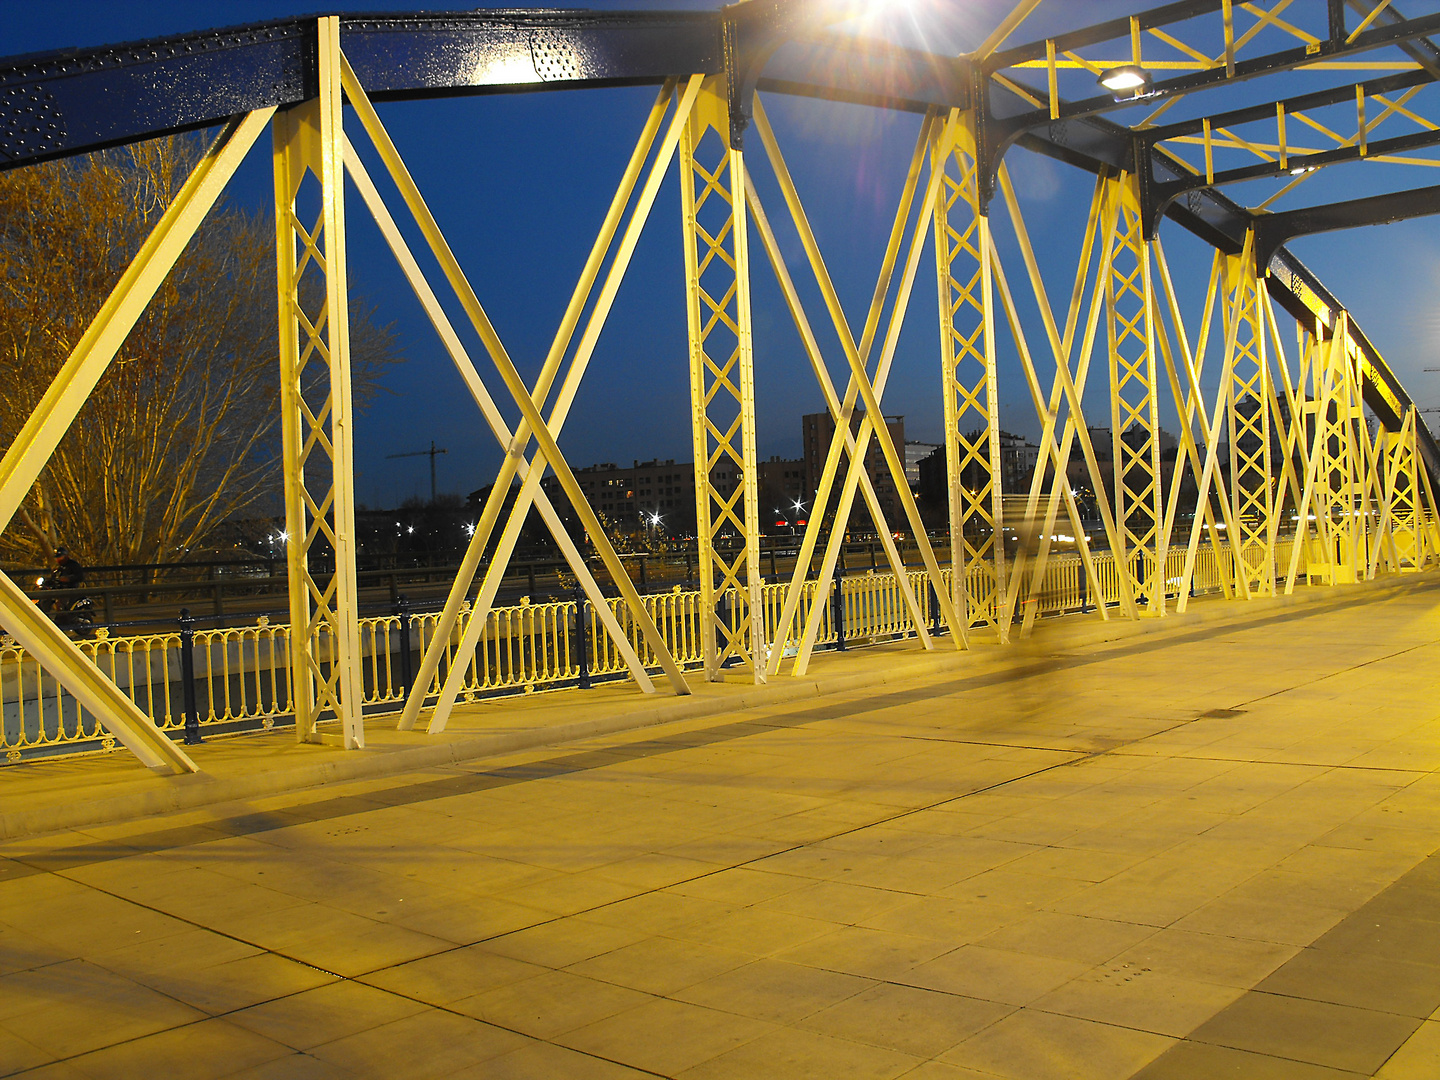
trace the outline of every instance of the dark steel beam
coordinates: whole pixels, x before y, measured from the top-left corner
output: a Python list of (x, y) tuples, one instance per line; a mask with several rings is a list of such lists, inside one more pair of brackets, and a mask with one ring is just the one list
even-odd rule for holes
[[(1427, 130), (1383, 140), (1368, 140), (1363, 152), (1358, 144), (1326, 151), (1289, 153), (1283, 164), (1280, 159), (1215, 171), (1209, 176), (1173, 168), (1170, 158), (1156, 147), (1167, 140), (1202, 133), (1207, 119), (1212, 131), (1258, 121), (1275, 122), (1277, 107), (1282, 105), (1287, 115), (1355, 100), (1355, 84), (1320, 91), (1137, 132), (1134, 137), (1138, 172), (1145, 180), (1141, 185), (1141, 208), (1147, 236), (1152, 236), (1169, 203), (1188, 191), (1206, 187), (1217, 187), (1259, 178), (1282, 176), (1299, 171), (1418, 149), (1440, 144), (1440, 132)], [(1433, 82), (1427, 71), (1413, 71), (1357, 84), (1370, 97)], [(1156, 162), (1165, 161), (1172, 178), (1164, 180), (1154, 177)]]
[[(232, 116), (268, 106), (296, 104), (316, 94), (314, 22), (310, 18), (173, 36), (140, 43), (47, 53), (0, 61), (0, 168), (57, 158), (222, 123)], [(380, 100), (581, 87), (657, 84), (668, 78), (723, 71), (721, 18), (714, 12), (644, 12), (488, 11), (416, 17), (342, 17), (342, 41), (362, 83)]]
[[(0, 59), (0, 170), (213, 125), (257, 108), (297, 104), (316, 94), (314, 21), (304, 18), (174, 36), (146, 42)], [(725, 71), (723, 18), (719, 12), (594, 13), (585, 11), (513, 10), (418, 16), (342, 17), (342, 41), (362, 83), (379, 100), (661, 83), (666, 78)], [(983, 78), (965, 61), (832, 36), (783, 44), (768, 63), (754, 63), (744, 76), (766, 89), (922, 112), (930, 108), (977, 108), (977, 126), (993, 160), (1014, 142), (1092, 172), (1135, 168), (1135, 135), (1126, 128), (1072, 107), (1061, 120), (1018, 121), (1034, 106)], [(1255, 216), (1211, 188), (1195, 188), (1168, 202), (1165, 214), (1218, 249), (1238, 253)], [(1270, 262), (1270, 287), (1282, 304), (1297, 312), (1319, 295), (1337, 313), (1340, 304), (1282, 247)], [(1365, 338), (1357, 333), (1372, 361), (1366, 401), (1386, 418), (1410, 399)], [(1219, 8), (1219, 0), (1189, 0), (1141, 16), (1143, 25)], [(1184, 170), (1156, 154), (1149, 179), (1156, 184), (1183, 179)], [(1422, 29), (1417, 21), (1364, 34), (1366, 48), (1375, 47), (1381, 31), (1397, 42)], [(1440, 481), (1440, 455), (1422, 424), (1421, 447), (1433, 475)], [(1109, 24), (1083, 32), (1100, 41), (1117, 36)], [(767, 39), (751, 58), (773, 52)]]
[(1267, 267), (1275, 253), (1290, 240), (1312, 234), (1386, 224), (1440, 213), (1440, 185), (1371, 197), (1256, 216), (1254, 221), (1256, 260), (1258, 267)]
[[(1257, 77), (1287, 71), (1318, 61), (1338, 59), (1440, 33), (1440, 12), (1423, 17), (1370, 28), (1350, 42), (1329, 38), (1312, 48), (1305, 45), (1235, 62), (1233, 74), (1222, 67), (1192, 73), (1155, 83), (1144, 99), (1148, 102), (1241, 82)], [(988, 99), (986, 105), (995, 160), (1022, 132), (1053, 122), (1048, 109), (1028, 106), (1022, 111), (997, 117)], [(1117, 101), (1113, 95), (1106, 92), (1084, 100), (1059, 103), (1059, 120), (1098, 115), (1135, 104), (1134, 98)], [(1007, 58), (1019, 55), (1028, 60), (1037, 48), (1043, 57), (1044, 43), (996, 56), (984, 66), (988, 74), (1005, 67)], [(1190, 7), (1209, 11), (1217, 6), (1206, 3), (1180, 4), (1160, 11)], [(995, 96), (992, 80), (985, 78), (986, 98), (993, 100)], [(1043, 91), (1035, 91), (1037, 98), (1046, 96)], [(1109, 40), (1117, 35), (1112, 34), (1099, 40)]]
[(1302, 169), (1312, 169), (1432, 147), (1440, 144), (1440, 131), (1427, 130), (1385, 140), (1371, 141), (1364, 154), (1357, 145), (1293, 157), (1288, 168), (1282, 168), (1278, 162), (1261, 162), (1254, 165), (1215, 172), (1209, 181), (1203, 176), (1185, 174), (1181, 179), (1147, 185), (1150, 193), (1147, 199), (1142, 197), (1142, 211), (1146, 213), (1147, 236), (1153, 236), (1154, 226), (1169, 203), (1186, 191), (1204, 187), (1221, 187), (1247, 180), (1288, 175)]

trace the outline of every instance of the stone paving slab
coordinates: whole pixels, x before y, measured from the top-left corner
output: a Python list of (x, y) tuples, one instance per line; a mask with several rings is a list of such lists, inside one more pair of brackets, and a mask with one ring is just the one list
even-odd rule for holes
[(1336, 588), (1302, 588), (1294, 594), (1237, 603), (1215, 597), (1194, 599), (1185, 614), (1129, 622), (1113, 615), (1107, 622), (1094, 613), (1040, 621), (1032, 639), (1004, 648), (977, 639), (970, 651), (956, 651), (944, 637), (929, 654), (912, 641), (817, 654), (806, 678), (779, 677), (765, 686), (708, 682), (690, 672), (691, 696), (676, 696), (663, 686), (655, 695), (639, 695), (630, 682), (602, 684), (589, 691), (573, 690), (513, 697), (457, 707), (445, 733), (396, 732), (394, 716), (372, 718), (366, 722), (366, 750), (349, 752), (318, 744), (297, 744), (292, 732), (213, 739), (188, 749), (202, 772), (182, 777), (150, 775), (125, 751), (7, 767), (0, 774), (0, 840), (141, 817), (345, 781), (434, 767), (695, 718), (701, 718), (908, 681), (940, 672), (966, 673), (973, 679), (1007, 679), (1028, 665), (1051, 665), (1072, 650), (1155, 635), (1167, 637), (1221, 624), (1240, 625), (1348, 604), (1429, 585), (1437, 576), (1427, 573)]
[(551, 746), (0, 843), (0, 1073), (34, 1078), (193, 1077), (777, 1078), (952, 1080), (1433, 1079), (1440, 1069), (1440, 755), (1440, 595), (1425, 581), (1346, 604), (1036, 653), (1006, 671), (952, 671)]

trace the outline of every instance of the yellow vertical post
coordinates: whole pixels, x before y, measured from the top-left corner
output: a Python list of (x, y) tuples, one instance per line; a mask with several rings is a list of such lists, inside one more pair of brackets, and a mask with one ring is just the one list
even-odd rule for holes
[[(1008, 621), (1002, 618), (1006, 575), (1003, 536), (1003, 479), (999, 433), (999, 406), (994, 345), (995, 338), (991, 263), (984, 253), (989, 251), (989, 218), (980, 212), (973, 113), (953, 113), (948, 122), (953, 130), (949, 138), (938, 132), (933, 144), (934, 168), (942, 173), (942, 187), (936, 203), (934, 222), (940, 311), (941, 355), (953, 600), (962, 623), (992, 628), (1001, 642), (1008, 641)], [(949, 159), (938, 159), (943, 147), (954, 142)]]
[[(1365, 476), (1357, 426), (1363, 423), (1363, 411), (1359, 398), (1357, 374), (1349, 345), (1348, 316), (1341, 311), (1327, 337), (1321, 325), (1307, 336), (1313, 391), (1312, 441), (1304, 502), (1315, 518), (1316, 536), (1307, 561), (1307, 575), (1329, 584), (1354, 583), (1363, 573), (1364, 559), (1363, 524), (1357, 517)], [(1298, 562), (1292, 554), (1291, 575)], [(1301, 510), (1302, 526), (1307, 514)]]
[(1114, 222), (1105, 287), (1109, 361), (1116, 534), (1115, 564), (1119, 573), (1128, 576), (1135, 599), (1144, 596), (1148, 613), (1165, 613), (1165, 567), (1168, 537), (1162, 534), (1163, 514), (1156, 400), (1154, 310), (1149, 244), (1144, 240), (1137, 185), (1133, 175), (1123, 174), (1107, 181), (1108, 210)]
[(1425, 564), (1425, 541), (1421, 513), (1422, 503), (1418, 473), (1419, 468), (1415, 429), (1415, 410), (1413, 405), (1406, 410), (1399, 432), (1382, 432), (1386, 508), (1390, 526), (1392, 561), (1390, 568), (1394, 573), (1417, 572)]
[(1264, 310), (1249, 239), (1242, 254), (1226, 257), (1223, 266), (1225, 339), (1229, 352), (1227, 385), (1221, 389), (1226, 395), (1227, 431), (1229, 445), (1231, 518), (1237, 531), (1230, 538), (1237, 589), (1248, 596), (1275, 594), (1274, 553), (1276, 530), (1276, 493), (1272, 458), (1270, 398), (1273, 393), (1266, 350)]
[(736, 658), (749, 669), (756, 683), (765, 683), (768, 652), (761, 577), (747, 219), (744, 201), (745, 169), (742, 151), (729, 145), (729, 119), (725, 79), (716, 76), (704, 83), (681, 138), (681, 181), (686, 278), (703, 653), (707, 680), (720, 681), (725, 662)]
[(283, 457), (291, 630), (291, 681), (298, 739), (319, 742), (316, 723), (331, 716), (341, 724), (340, 743), (347, 748), (363, 747), (361, 659), (358, 631), (353, 482), (353, 414), (350, 377), (344, 228), (342, 103), (338, 17), (318, 19), (319, 97), (276, 114), (273, 128)]

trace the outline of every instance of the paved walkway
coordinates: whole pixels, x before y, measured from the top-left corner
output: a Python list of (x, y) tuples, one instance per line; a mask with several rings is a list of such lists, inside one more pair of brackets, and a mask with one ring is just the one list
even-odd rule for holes
[(977, 667), (874, 688), (657, 725), (640, 732), (0, 844), (0, 1071), (35, 1077), (223, 1077), (846, 1078), (1069, 1080), (1382, 1077), (1388, 1080), (1440, 1076), (1440, 821), (1440, 587), (1430, 578), (1399, 594), (1356, 593), (1356, 604), (1087, 646), (1051, 637)]

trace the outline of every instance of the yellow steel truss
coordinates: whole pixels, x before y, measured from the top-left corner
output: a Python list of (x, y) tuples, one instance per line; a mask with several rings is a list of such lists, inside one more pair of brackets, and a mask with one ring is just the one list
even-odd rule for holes
[[(1209, 286), (1195, 351), (1191, 347), (1163, 248), (1158, 239), (1152, 243), (1160, 290), (1164, 293), (1186, 379), (1183, 386), (1176, 369), (1176, 352), (1158, 312), (1153, 322), (1177, 411), (1180, 442), (1168, 497), (1163, 535), (1173, 536), (1187, 473), (1195, 479), (1196, 495), (1186, 559), (1177, 591), (1176, 611), (1185, 611), (1197, 554), (1201, 528), (1204, 524), (1216, 566), (1223, 566), (1222, 538), (1215, 519), (1215, 504), (1207, 494), (1213, 482), (1227, 530), (1233, 531), (1233, 509), (1225, 495), (1224, 479), (1214, 467), (1212, 431), (1216, 430), (1205, 410), (1204, 396), (1200, 384), (1209, 338), (1210, 325), (1217, 300), (1225, 256), (1217, 252), (1212, 264)], [(1227, 575), (1219, 576), (1225, 598), (1234, 598), (1235, 586)], [(1200, 439), (1196, 440), (1195, 425), (1200, 425)]]
[[(856, 434), (851, 425), (860, 389), (852, 375), (844, 401), (838, 395), (775, 235), (752, 182), (747, 176), (747, 201), (836, 429), (825, 464), (784, 601), (768, 669), (770, 674), (777, 674), (803, 598), (812, 585), (807, 575), (830, 502), (843, 453), (849, 460), (902, 597), (923, 647), (932, 648), (930, 633), (867, 469), (853, 470), (854, 461), (863, 461), (861, 436), (868, 436), (868, 416)], [(930, 124), (925, 124), (915, 149), (861, 344), (856, 346), (851, 328), (842, 310), (827, 269), (762, 106), (756, 101), (757, 127), (767, 149), (843, 348), (866, 359), (874, 342), (884, 298), (888, 290), (922, 165)], [(800, 636), (794, 673), (803, 674), (814, 646), (825, 604), (813, 601)], [(844, 528), (834, 524), (822, 563), (821, 578), (812, 595), (823, 598), (829, 588)], [(848, 522), (854, 494), (842, 490), (834, 521)]]
[(1169, 538), (1162, 533), (1163, 513), (1156, 399), (1154, 309), (1149, 246), (1145, 241), (1135, 178), (1125, 173), (1106, 182), (1106, 213), (1114, 223), (1105, 279), (1110, 389), (1117, 563), (1130, 578), (1132, 593), (1145, 598), (1147, 611), (1162, 615), (1165, 610), (1165, 562)]
[(1385, 557), (1387, 570), (1398, 573), (1417, 573), (1429, 560), (1433, 553), (1430, 549), (1430, 536), (1424, 513), (1424, 492), (1419, 478), (1423, 467), (1419, 462), (1415, 433), (1416, 410), (1412, 405), (1406, 412), (1399, 432), (1380, 432), (1384, 490), (1379, 530), (1383, 542), (1376, 545), (1371, 561)]
[[(493, 431), (506, 447), (506, 455), (449, 594), (398, 725), (401, 730), (413, 729), (442, 658), (453, 648), (457, 660), (446, 676), (427, 731), (442, 732), (466, 677), (467, 668), (487, 624), (489, 612), (531, 504), (537, 505), (599, 613), (600, 620), (642, 691), (654, 690), (642, 663), (572, 544), (557, 537), (564, 531), (538, 484), (549, 465), (617, 588), (648, 649), (678, 694), (689, 693), (688, 685), (556, 443), (633, 254), (701, 83), (697, 76), (690, 81), (618, 245), (547, 421), (541, 413), (616, 234), (665, 111), (667, 91), (652, 110), (532, 391), (527, 388), (414, 181), (359, 82), (342, 57), (344, 88), (406, 205), (523, 417), (511, 437), (438, 305), (353, 152), (348, 159), (359, 186)], [(516, 475), (524, 479), (474, 605), (469, 611), (457, 644), (452, 641), (469, 604), (468, 595)], [(536, 458), (525, 459), (531, 437), (539, 444)]]
[(274, 125), (274, 164), (283, 459), (292, 651), (291, 664), (297, 738), (317, 741), (316, 722), (327, 714), (339, 722), (345, 748), (364, 746), (354, 518), (353, 463), (354, 437), (350, 376), (344, 220), (342, 99), (338, 16), (318, 19), (319, 97), (276, 114)]
[[(196, 166), (120, 278), (32, 413), (0, 460), (0, 530), (9, 525), (80, 410), (242, 160), (269, 123), (274, 109), (265, 109), (233, 120)], [(41, 666), (146, 766), (158, 772), (196, 772), (195, 763), (173, 742), (43, 613), (8, 576), (0, 572), (0, 623)]]
[[(779, 625), (788, 633), (805, 584), (803, 575), (825, 522), (843, 454), (850, 461), (838, 497), (814, 596), (829, 596), (857, 491), (863, 491), (876, 530), (924, 649), (934, 648), (909, 577), (866, 470), (866, 456), (872, 435), (877, 439), (898, 498), (920, 552), (944, 622), (949, 627), (956, 649), (967, 646), (967, 628), (952, 602), (904, 472), (904, 463), (883, 420), (880, 405), (919, 266), (926, 223), (932, 218), (938, 198), (940, 173), (933, 169), (912, 230), (908, 221), (937, 118), (928, 115), (918, 138), (862, 334), (858, 344), (763, 106), (757, 101), (754, 109), (757, 127), (851, 371), (844, 400), (838, 399), (816, 350), (811, 349), (811, 360), (836, 426)], [(868, 371), (869, 356), (878, 334), (906, 231), (912, 235), (873, 382)], [(812, 602), (792, 673), (806, 673), (825, 607)], [(808, 325), (765, 224), (763, 232), (798, 327), (810, 348)], [(850, 426), (858, 402), (865, 411), (855, 433)], [(950, 153), (948, 145), (942, 141), (941, 160)], [(778, 670), (779, 656), (773, 656), (770, 669)]]
[(1306, 544), (1295, 544), (1287, 577), (1287, 592), (1292, 591), (1302, 547), (1306, 547), (1307, 577), (1329, 584), (1353, 583), (1366, 575), (1368, 564), (1368, 530), (1366, 524), (1369, 508), (1368, 445), (1360, 393), (1360, 375), (1350, 349), (1347, 313), (1339, 312), (1331, 328), (1319, 323), (1306, 331), (1304, 349), (1310, 353), (1309, 367), (1313, 390), (1305, 409), (1311, 442), (1296, 537), (1308, 535), (1307, 517), (1314, 518), (1315, 536)]
[(682, 133), (680, 159), (690, 364), (690, 377), (703, 642), (706, 678), (718, 682), (728, 661), (737, 660), (748, 667), (756, 683), (766, 682), (768, 654), (762, 597), (763, 577), (759, 562), (759, 518), (747, 218), (744, 202), (745, 166), (742, 151), (729, 145), (728, 91), (722, 77), (705, 82)]
[[(1027, 591), (1021, 629), (1022, 637), (1030, 632), (1037, 616), (1060, 503), (1064, 503), (1088, 582), (1098, 581), (1088, 535), (1068, 472), (1072, 446), (1077, 439), (1110, 550), (1118, 550), (1117, 529), (1086, 422), (1082, 402), (1107, 283), (1115, 219), (1106, 213), (1108, 178), (1097, 178), (1062, 336), (1049, 300), (1040, 267), (1008, 170), (1002, 163), (999, 179), (1056, 367), (1049, 397), (1045, 399), (1018, 311), (992, 237), (988, 243), (992, 271), (1022, 363), (1034, 409), (1042, 427), (1040, 458), (1031, 481), (1021, 535), (1006, 591), (1003, 623), (1010, 623), (1022, 588)], [(1075, 360), (1077, 331), (1098, 243), (1100, 257), (1082, 340)], [(1120, 574), (1117, 589), (1122, 610), (1132, 618), (1136, 612), (1129, 574)], [(1043, 523), (1036, 515), (1047, 475), (1051, 476), (1049, 501)], [(1036, 548), (1033, 570), (1026, 576), (1031, 544)], [(1110, 617), (1103, 600), (1096, 605), (1102, 621)], [(1055, 433), (1061, 416), (1066, 417), (1062, 436), (1058, 442)]]
[[(950, 131), (932, 140), (932, 168), (940, 171), (942, 184), (934, 219), (941, 339), (941, 363), (953, 599), (962, 622), (991, 627), (1001, 642), (1008, 640), (1008, 622), (1002, 621), (1005, 566), (1003, 495), (992, 281), (988, 216), (981, 213), (972, 112), (954, 112), (947, 121)], [(954, 146), (950, 155), (939, 158), (942, 140)]]
[(1267, 360), (1264, 301), (1249, 243), (1243, 253), (1223, 259), (1224, 326), (1227, 349), (1225, 392), (1230, 465), (1231, 520), (1239, 531), (1230, 533), (1237, 582), (1247, 595), (1273, 595), (1275, 589), (1274, 566), (1277, 492), (1272, 464), (1271, 401), (1274, 392)]

